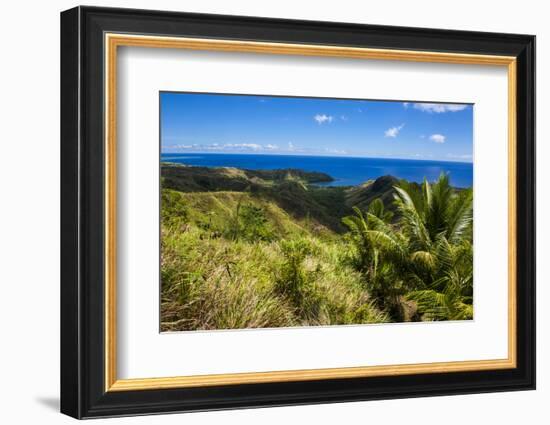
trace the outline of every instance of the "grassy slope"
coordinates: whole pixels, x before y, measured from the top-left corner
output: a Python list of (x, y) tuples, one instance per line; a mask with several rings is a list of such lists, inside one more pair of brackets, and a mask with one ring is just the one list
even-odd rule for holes
[[(255, 171), (226, 168), (187, 167), (163, 163), (162, 288), (162, 330), (211, 329), (317, 325), (381, 322), (389, 320), (370, 301), (360, 274), (350, 265), (349, 258), (354, 248), (341, 236), (343, 229), (341, 218), (352, 213), (351, 205), (365, 206), (373, 199), (380, 197), (389, 203), (396, 180), (389, 176), (354, 188), (314, 186), (312, 182), (329, 180), (330, 176), (297, 170)], [(261, 210), (269, 238), (248, 240), (227, 231), (238, 224), (239, 209), (247, 207)]]
[(188, 209), (189, 221), (193, 224), (204, 229), (209, 229), (210, 233), (217, 234), (222, 232), (227, 226), (228, 220), (235, 214), (238, 204), (253, 205), (263, 209), (266, 217), (269, 221), (278, 237), (283, 237), (294, 234), (299, 235), (304, 235), (308, 233), (304, 222), (299, 220), (294, 219), (284, 210), (280, 208), (277, 204), (245, 192), (219, 191), (221, 192), (209, 192), (183, 193), (181, 196), (182, 201)]
[[(350, 248), (328, 228), (308, 217), (297, 219), (273, 202), (249, 193), (225, 191), (184, 193), (164, 189), (165, 195), (171, 193), (171, 211), (179, 210), (173, 204), (183, 205), (187, 216), (185, 220), (164, 220), (162, 228), (162, 330), (217, 329), (343, 324), (379, 322), (387, 321), (387, 317), (373, 306), (363, 288), (360, 274), (347, 265), (345, 256)], [(224, 233), (239, 204), (256, 206), (262, 209), (273, 232), (273, 240), (261, 241), (230, 240)], [(299, 272), (304, 274), (295, 288), (283, 272), (290, 261), (283, 251), (286, 240), (302, 242), (307, 248), (308, 252), (300, 263)]]

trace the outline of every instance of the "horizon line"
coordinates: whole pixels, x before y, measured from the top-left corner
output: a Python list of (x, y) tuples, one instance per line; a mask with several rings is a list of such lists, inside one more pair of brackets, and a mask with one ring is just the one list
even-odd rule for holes
[(234, 155), (248, 155), (293, 156), (318, 157), (339, 158), (371, 159), (385, 159), (419, 161), (445, 162), (469, 164), (473, 165), (473, 159), (470, 161), (464, 160), (442, 159), (432, 159), (408, 157), (380, 157), (372, 156), (350, 155), (325, 154), (319, 153), (314, 154), (302, 153), (286, 153), (278, 152), (280, 153), (264, 152), (231, 152), (209, 151), (176, 152), (166, 152), (161, 149), (159, 154), (211, 154)]

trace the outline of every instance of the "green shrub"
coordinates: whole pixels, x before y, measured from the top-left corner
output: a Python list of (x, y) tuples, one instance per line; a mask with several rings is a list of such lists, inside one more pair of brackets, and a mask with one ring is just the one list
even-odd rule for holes
[(288, 299), (297, 310), (297, 312), (303, 319), (310, 319), (319, 316), (322, 297), (316, 287), (315, 282), (317, 276), (321, 270), (319, 264), (312, 270), (307, 270), (304, 265), (306, 257), (314, 254), (314, 248), (310, 242), (306, 239), (301, 238), (292, 240), (283, 240), (279, 245), (281, 252), (283, 256), (283, 260), (278, 271), (277, 282), (277, 290), (284, 298)]
[(252, 242), (260, 240), (267, 241), (273, 239), (273, 231), (266, 216), (265, 211), (263, 208), (250, 204), (244, 204), (240, 210), (239, 217), (240, 233), (245, 240)]
[(240, 199), (236, 206), (233, 214), (229, 217), (223, 233), (228, 238), (236, 241), (240, 239), (250, 242), (263, 241), (271, 241), (274, 237), (274, 231), (266, 215), (266, 211), (263, 207), (255, 205), (251, 203), (242, 204)]
[(161, 219), (163, 223), (169, 226), (180, 225), (186, 223), (189, 217), (188, 211), (181, 193), (173, 190), (166, 189), (162, 189), (161, 194)]

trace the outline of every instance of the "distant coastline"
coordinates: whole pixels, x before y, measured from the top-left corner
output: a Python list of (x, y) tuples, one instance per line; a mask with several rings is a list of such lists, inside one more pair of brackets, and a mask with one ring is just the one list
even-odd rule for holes
[(421, 183), (425, 178), (429, 181), (435, 181), (441, 173), (449, 174), (452, 186), (459, 188), (468, 188), (473, 186), (473, 164), (465, 162), (441, 161), (418, 159), (371, 158), (363, 157), (337, 156), (291, 155), (267, 154), (234, 153), (161, 153), (161, 161), (195, 166), (212, 167), (233, 167), (241, 169), (260, 170), (269, 170), (289, 168), (299, 169), (310, 172), (318, 172), (330, 175), (335, 180), (328, 182), (322, 182), (326, 186), (355, 186), (367, 181), (386, 175), (392, 175), (398, 178), (417, 183)]

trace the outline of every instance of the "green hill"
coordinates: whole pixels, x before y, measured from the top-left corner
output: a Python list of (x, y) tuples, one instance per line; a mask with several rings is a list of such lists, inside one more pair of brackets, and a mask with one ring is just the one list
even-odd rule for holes
[(285, 181), (295, 181), (305, 184), (331, 182), (333, 178), (325, 173), (311, 172), (295, 169), (259, 170), (249, 170), (230, 167), (197, 167), (166, 163), (161, 163), (161, 171), (164, 182), (163, 187), (170, 188), (186, 192), (193, 191), (202, 191), (231, 190), (242, 191), (247, 189), (264, 187)]
[(395, 211), (394, 199), (395, 187), (401, 184), (407, 184), (418, 189), (420, 186), (415, 183), (408, 183), (404, 180), (400, 180), (390, 175), (385, 176), (382, 176), (374, 180), (370, 180), (360, 185), (351, 187), (346, 190), (346, 204), (350, 207), (356, 206), (364, 210), (367, 210), (370, 204), (376, 199), (380, 199), (388, 210)]
[[(352, 213), (352, 206), (359, 206), (365, 210), (373, 199), (380, 198), (386, 206), (391, 206), (394, 191), (393, 186), (399, 181), (391, 176), (384, 176), (355, 187), (325, 187), (314, 184), (332, 181), (332, 177), (325, 174), (292, 169), (276, 170), (244, 170), (226, 167), (215, 168), (183, 166), (164, 163), (161, 169), (162, 187), (186, 193), (211, 193), (210, 198), (225, 198), (222, 203), (227, 201), (229, 195), (212, 195), (218, 192), (227, 192), (246, 193), (257, 200), (271, 201), (295, 220), (308, 220), (319, 226), (328, 228), (337, 233), (345, 231), (341, 218)], [(210, 201), (209, 208), (213, 205)]]

